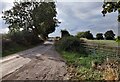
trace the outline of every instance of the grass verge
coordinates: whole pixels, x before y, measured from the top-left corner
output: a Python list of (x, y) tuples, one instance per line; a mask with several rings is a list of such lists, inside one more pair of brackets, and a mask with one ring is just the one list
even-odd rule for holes
[[(66, 61), (68, 66), (68, 71), (70, 76), (69, 79), (72, 80), (118, 80), (120, 75), (120, 65), (116, 59), (110, 58), (113, 60), (108, 60), (108, 62), (106, 62), (107, 55), (103, 54), (105, 53), (100, 53), (100, 52), (95, 55), (94, 54), (90, 54), (87, 56), (84, 55), (86, 54), (81, 54), (72, 52), (72, 53), (64, 51), (59, 51), (59, 52)], [(93, 62), (97, 62), (97, 66), (95, 67), (93, 67)]]
[(12, 42), (14, 43), (11, 43), (7, 48), (7, 49), (2, 50), (2, 57), (4, 57), (18, 52), (32, 48), (38, 45), (39, 44), (35, 45), (31, 45), (25, 46)]
[(92, 55), (84, 56), (86, 54), (73, 53), (75, 52), (72, 53), (64, 51), (60, 52), (63, 58), (66, 60), (69, 67), (68, 66), (68, 70), (70, 73), (70, 79), (76, 80), (74, 79), (81, 80), (102, 80), (103, 78), (102, 73), (103, 72), (92, 68), (92, 62), (98, 62), (99, 64), (103, 62), (105, 57), (104, 55), (100, 56), (101, 54), (96, 55)]

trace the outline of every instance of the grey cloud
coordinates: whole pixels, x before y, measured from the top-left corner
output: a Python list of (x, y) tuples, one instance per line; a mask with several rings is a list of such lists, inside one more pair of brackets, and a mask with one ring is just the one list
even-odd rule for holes
[[(103, 16), (101, 12), (102, 8), (102, 4), (104, 3), (100, 2), (81, 2), (75, 3), (66, 2), (62, 3), (59, 3), (57, 4), (58, 10), (62, 12), (59, 12), (58, 17), (59, 18), (60, 18), (64, 20), (63, 24), (61, 24), (59, 28), (57, 29), (59, 29), (63, 28), (67, 26), (67, 28), (71, 33), (75, 34), (80, 31), (84, 31), (89, 30), (92, 32), (93, 32), (94, 36), (95, 36), (97, 32), (103, 32), (103, 33), (107, 30), (112, 29), (117, 35), (117, 13), (115, 13), (107, 14), (106, 17), (103, 17)], [(68, 23), (68, 25), (64, 24), (67, 23)], [(54, 32), (56, 33), (59, 31)]]
[[(115, 13), (107, 14), (106, 17), (103, 17), (101, 12), (102, 8), (102, 4), (104, 3), (101, 2), (58, 2), (57, 5), (57, 9), (58, 13), (57, 18), (61, 20), (62, 20), (60, 26), (61, 27), (57, 27), (55, 32), (49, 35), (52, 36), (56, 36), (60, 35), (60, 31), (61, 29), (65, 29), (69, 30), (71, 34), (75, 34), (80, 31), (85, 31), (90, 30), (95, 36), (97, 32), (103, 32), (103, 33), (107, 30), (111, 29), (114, 30), (115, 33), (117, 33), (118, 26), (117, 25), (117, 13)], [(1, 12), (4, 9), (8, 9), (12, 4), (10, 3), (0, 2), (0, 6), (2, 5), (2, 7), (0, 7), (0, 10)], [(2, 23), (2, 26), (0, 26), (1, 29), (1, 27), (4, 28), (8, 26), (4, 25), (2, 20), (0, 18), (0, 23)], [(0, 13), (1, 15), (2, 13), (0, 12)]]

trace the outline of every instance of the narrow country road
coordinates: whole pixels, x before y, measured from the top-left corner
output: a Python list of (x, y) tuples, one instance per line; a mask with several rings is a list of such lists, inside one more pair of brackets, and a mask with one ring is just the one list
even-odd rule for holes
[(66, 67), (66, 65), (64, 61), (60, 56), (55, 50), (53, 45), (51, 44), (44, 44), (46, 45), (41, 45), (34, 48), (23, 51), (15, 54), (11, 56), (6, 57), (2, 59), (2, 69), (0, 69), (0, 72), (2, 72), (2, 80), (67, 80), (68, 78)]

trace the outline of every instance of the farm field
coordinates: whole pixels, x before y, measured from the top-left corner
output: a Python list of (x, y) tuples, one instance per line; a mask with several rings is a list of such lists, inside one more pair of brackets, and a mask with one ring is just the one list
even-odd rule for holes
[(81, 39), (90, 44), (95, 44), (103, 46), (107, 46), (114, 47), (120, 46), (120, 43), (119, 43), (114, 40), (89, 40), (82, 38)]

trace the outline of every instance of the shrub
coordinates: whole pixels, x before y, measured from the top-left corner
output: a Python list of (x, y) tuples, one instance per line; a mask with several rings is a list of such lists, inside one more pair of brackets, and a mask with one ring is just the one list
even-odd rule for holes
[(116, 42), (120, 42), (120, 36), (118, 36), (117, 35)]
[(11, 41), (13, 40), (7, 39), (2, 39), (2, 57), (6, 56), (10, 54), (12, 54), (18, 51), (15, 51), (20, 48), (18, 47), (22, 45), (16, 44), (18, 43)]
[(76, 36), (76, 37), (81, 38), (94, 39), (93, 34), (89, 31), (85, 31), (87, 32), (78, 32)]
[(97, 33), (96, 35), (96, 39), (99, 40), (103, 40), (104, 38), (103, 39), (103, 34), (101, 33)]
[(81, 38), (85, 38), (84, 34), (86, 33), (84, 32), (78, 32), (76, 36), (76, 37)]
[(42, 40), (37, 36), (33, 34), (35, 33), (27, 31), (23, 31), (23, 36), (25, 39), (29, 44), (34, 44), (32, 45), (37, 44), (43, 42), (43, 40)]
[(19, 44), (23, 44), (22, 45), (28, 44), (23, 36), (23, 33), (21, 32), (13, 32), (15, 33), (10, 33), (9, 36), (11, 40)]
[(67, 37), (65, 37), (63, 38), (54, 45), (56, 45), (56, 49), (59, 50), (73, 52), (77, 52), (84, 53), (85, 51), (83, 46), (78, 38), (71, 36)]
[(70, 33), (65, 29), (66, 30), (61, 30), (61, 37), (65, 37), (70, 36)]
[(26, 30), (17, 32), (13, 33), (10, 33), (9, 36), (12, 41), (14, 41), (19, 44), (26, 45), (37, 44), (43, 42), (43, 41), (38, 38), (38, 37), (33, 34), (33, 32), (25, 31)]
[(13, 42), (11, 40), (3, 39), (2, 40), (2, 50), (5, 50), (11, 46), (9, 45)]

